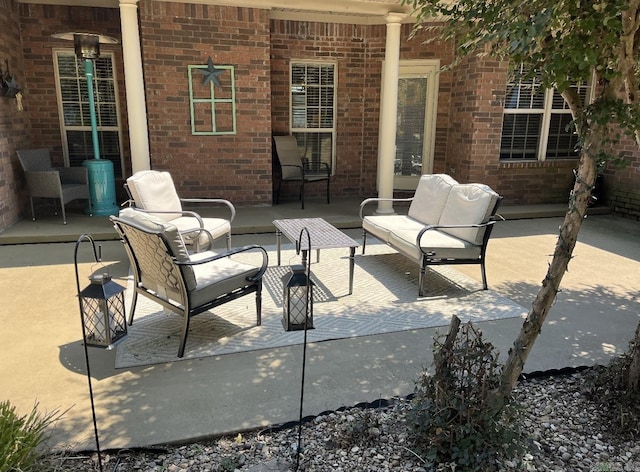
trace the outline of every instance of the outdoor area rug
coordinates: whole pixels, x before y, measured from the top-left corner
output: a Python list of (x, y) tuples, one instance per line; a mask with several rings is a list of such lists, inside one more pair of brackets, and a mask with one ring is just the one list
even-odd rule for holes
[[(426, 296), (418, 297), (418, 265), (383, 244), (369, 244), (365, 256), (356, 253), (353, 295), (348, 295), (349, 249), (322, 249), (318, 263), (315, 250), (311, 255), (311, 270), (314, 283), (313, 323), (315, 328), (307, 333), (309, 343), (427, 328), (447, 327), (453, 313), (464, 321), (485, 321), (526, 316), (526, 309), (491, 290), (482, 290), (482, 285), (448, 266), (433, 266), (426, 269)], [(263, 280), (262, 326), (256, 326), (255, 295), (250, 294), (192, 318), (183, 359), (177, 356), (182, 327), (182, 317), (170, 312), (143, 296), (139, 296), (133, 325), (128, 327), (128, 334), (117, 347), (115, 368), (124, 368), (301, 344), (304, 335), (303, 331), (285, 332), (282, 325), (283, 276), (289, 273), (289, 266), (301, 262), (291, 245), (284, 245), (282, 253), (282, 265), (278, 267), (275, 248), (269, 246), (269, 266)], [(242, 255), (243, 260), (259, 262), (260, 255)], [(130, 304), (133, 283), (130, 277), (128, 295)]]

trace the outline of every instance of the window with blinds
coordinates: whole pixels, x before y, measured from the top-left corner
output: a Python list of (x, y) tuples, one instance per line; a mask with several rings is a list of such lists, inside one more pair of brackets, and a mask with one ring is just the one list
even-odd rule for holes
[(291, 65), (290, 112), (291, 133), (296, 137), (301, 155), (308, 160), (310, 172), (322, 172), (323, 164), (327, 164), (334, 170), (335, 114), (336, 65), (331, 63), (308, 63), (294, 62)]
[[(568, 106), (560, 94), (554, 89), (546, 89), (542, 87), (539, 80), (535, 77), (527, 79), (517, 78), (507, 84), (501, 140), (500, 159), (512, 161), (578, 158), (577, 137), (572, 122), (572, 117)], [(585, 104), (589, 101), (590, 86), (585, 83), (575, 85)]]
[[(88, 96), (88, 90), (83, 64), (72, 51), (55, 51), (54, 55), (59, 109), (61, 120), (61, 130), (66, 163), (70, 166), (81, 166), (83, 161), (94, 158), (92, 135), (91, 119)], [(115, 79), (113, 54), (104, 52), (95, 62), (93, 87), (100, 156), (113, 162), (115, 177), (122, 177), (121, 138), (117, 98), (117, 84)]]

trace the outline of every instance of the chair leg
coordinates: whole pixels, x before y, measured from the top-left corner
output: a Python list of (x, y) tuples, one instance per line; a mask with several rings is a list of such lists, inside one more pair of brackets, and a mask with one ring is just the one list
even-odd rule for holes
[(261, 326), (261, 319), (262, 297), (262, 279), (258, 281), (258, 286), (256, 292), (256, 304), (257, 322), (257, 326)]
[(87, 201), (88, 201), (89, 209), (89, 216), (93, 216), (92, 211), (92, 202), (91, 198), (88, 198)]
[(34, 208), (34, 206), (33, 197), (30, 197), (30, 203), (32, 216), (32, 220), (35, 221), (36, 221), (35, 213)]
[[(227, 250), (230, 251), (232, 246), (231, 245), (231, 232), (228, 232), (226, 238)], [(210, 249), (212, 249), (211, 247)]]
[(188, 313), (189, 313), (185, 306), (185, 310), (183, 316), (185, 317), (183, 331), (178, 353), (178, 357), (181, 358), (183, 357), (185, 349), (189, 326), (190, 321), (190, 317)]
[(484, 260), (482, 260), (481, 263), (481, 272), (482, 276), (483, 288), (484, 290), (488, 290), (488, 286), (487, 282), (486, 271)]
[(301, 209), (305, 210), (304, 209), (304, 180), (302, 180), (301, 183), (300, 191)]
[(276, 193), (275, 203), (278, 204), (279, 204), (280, 191), (281, 189), (282, 179), (279, 179), (277, 188)]
[(327, 204), (330, 204), (330, 179), (327, 179)]
[(362, 255), (366, 254), (365, 253), (366, 244), (367, 234), (366, 230), (363, 230), (363, 234), (362, 251)]
[(133, 322), (134, 314), (137, 302), (138, 294), (137, 289), (136, 291), (134, 287), (132, 298), (132, 302), (130, 310), (128, 324), (131, 326)]
[(63, 202), (62, 200), (60, 201), (61, 207), (61, 211), (63, 220), (63, 224), (66, 225), (67, 223), (66, 218), (65, 207)]
[(420, 266), (419, 275), (419, 279), (418, 283), (419, 287), (418, 294), (419, 298), (424, 296), (424, 292), (423, 283), (425, 278), (426, 270), (426, 263), (423, 258), (423, 260)]

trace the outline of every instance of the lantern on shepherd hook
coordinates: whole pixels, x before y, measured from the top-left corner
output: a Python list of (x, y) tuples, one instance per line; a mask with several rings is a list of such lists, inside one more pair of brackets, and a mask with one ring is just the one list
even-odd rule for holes
[(307, 329), (313, 329), (313, 282), (311, 281), (305, 265), (298, 264), (290, 267), (291, 272), (283, 277), (283, 319), (282, 321), (285, 331), (293, 331)]
[(92, 274), (89, 278), (90, 284), (81, 291), (80, 286), (78, 266), (78, 248), (83, 241), (89, 241), (92, 245), (95, 263), (101, 263), (101, 246), (96, 252), (96, 246), (92, 237), (83, 233), (76, 242), (74, 258), (76, 280), (81, 320), (86, 368), (91, 404), (99, 470), (103, 471), (93, 393), (88, 352), (88, 346), (101, 347), (110, 349), (127, 334), (125, 303), (124, 294), (125, 288), (112, 281), (108, 273)]

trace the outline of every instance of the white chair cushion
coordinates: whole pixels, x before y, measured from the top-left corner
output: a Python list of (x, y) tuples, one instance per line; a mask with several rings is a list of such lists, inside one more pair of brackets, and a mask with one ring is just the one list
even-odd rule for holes
[[(124, 208), (119, 213), (119, 218), (126, 222), (140, 227), (147, 231), (156, 233), (159, 232), (163, 233), (169, 245), (172, 254), (178, 262), (188, 262), (190, 258), (184, 242), (176, 226), (154, 215), (139, 211), (133, 208)], [(190, 266), (180, 266), (188, 291), (196, 288), (196, 278)]]
[(408, 211), (409, 216), (425, 224), (432, 225), (437, 224), (439, 220), (450, 190), (453, 186), (457, 184), (456, 180), (445, 174), (426, 174), (421, 177), (415, 192), (413, 200)]
[[(488, 222), (492, 211), (499, 197), (491, 188), (483, 184), (471, 183), (473, 184), (457, 184), (450, 191), (439, 221), (439, 225), (457, 225), (480, 224)], [(476, 245), (481, 245), (485, 231), (485, 228), (441, 228), (440, 230)]]
[[(230, 221), (220, 218), (202, 218), (204, 227), (212, 236), (214, 240), (220, 237), (230, 233), (231, 229)], [(190, 233), (187, 231), (189, 230), (198, 228), (198, 220), (189, 216), (183, 216), (170, 221), (178, 228), (178, 230), (181, 232), (186, 244), (192, 244)], [(207, 234), (201, 234), (198, 241), (200, 247), (208, 248), (209, 240)]]
[(365, 230), (373, 235), (377, 238), (386, 243), (389, 241), (389, 237), (392, 231), (402, 229), (413, 229), (417, 231), (423, 227), (423, 225), (405, 215), (373, 215), (364, 217), (362, 225)]
[(175, 212), (177, 213), (156, 213), (156, 215), (166, 221), (170, 221), (181, 216), (182, 216), (182, 206), (170, 173), (150, 170), (145, 170), (136, 173), (127, 179), (127, 184), (130, 192), (135, 202), (136, 206), (147, 211)]
[[(424, 233), (421, 240), (420, 245), (425, 252), (434, 254), (432, 259), (474, 259), (479, 257), (480, 253), (480, 248), (465, 241), (448, 234), (435, 230), (431, 230)], [(401, 230), (392, 232), (389, 243), (401, 253), (419, 263), (422, 257), (422, 253), (416, 244), (416, 239), (419, 231), (411, 230)]]
[[(226, 257), (211, 262), (192, 266), (196, 280), (196, 288), (189, 293), (190, 301), (191, 306), (198, 306), (240, 288), (248, 285), (247, 277), (255, 276), (258, 272), (260, 268), (250, 265), (235, 261), (228, 257)], [(216, 254), (210, 251), (204, 252), (192, 255), (191, 261), (200, 260)]]

